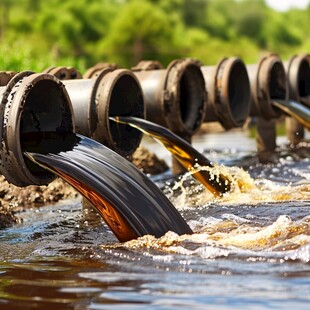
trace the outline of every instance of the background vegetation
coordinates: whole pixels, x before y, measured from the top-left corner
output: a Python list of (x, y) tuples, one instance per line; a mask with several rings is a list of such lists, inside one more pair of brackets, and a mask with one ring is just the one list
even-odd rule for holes
[(295, 9), (284, 13), (279, 13), (266, 6), (263, 0), (144, 0), (0, 0), (0, 70), (28, 70), (41, 71), (49, 66), (62, 65), (77, 67), (81, 72), (98, 62), (113, 62), (125, 67), (131, 67), (142, 59), (157, 59), (165, 65), (175, 58), (182, 57), (194, 57), (206, 64), (215, 64), (224, 56), (239, 56), (247, 63), (256, 63), (262, 53), (268, 51), (277, 52), (284, 60), (295, 53), (310, 52), (310, 4), (306, 10)]

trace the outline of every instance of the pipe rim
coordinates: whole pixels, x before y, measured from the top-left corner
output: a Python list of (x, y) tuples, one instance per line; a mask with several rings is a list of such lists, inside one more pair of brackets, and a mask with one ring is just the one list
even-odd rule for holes
[[(105, 74), (98, 85), (98, 90), (96, 96), (98, 120), (96, 129), (93, 132), (92, 137), (96, 140), (104, 144), (119, 154), (125, 157), (132, 155), (139, 145), (141, 141), (143, 133), (136, 129), (128, 125), (116, 123), (108, 118), (111, 116), (132, 116), (145, 119), (145, 107), (142, 89), (140, 83), (134, 73), (126, 69), (116, 69)], [(121, 109), (120, 113), (116, 112), (115, 109)]]
[(97, 63), (97, 64), (87, 69), (83, 76), (84, 79), (86, 79), (96, 78), (100, 75), (102, 71), (108, 70), (112, 71), (117, 69), (117, 65), (113, 63)]
[(47, 73), (56, 76), (58, 79), (63, 80), (81, 79), (82, 77), (81, 73), (74, 67), (59, 66), (57, 67), (50, 67), (43, 71), (43, 73)]
[(7, 153), (7, 144), (5, 138), (5, 128), (7, 125), (7, 120), (5, 117), (5, 112), (7, 112), (6, 105), (12, 90), (18, 82), (19, 83), (25, 77), (26, 77), (35, 73), (32, 71), (24, 71), (16, 74), (7, 84), (0, 103), (0, 139), (1, 143), (0, 154), (0, 168), (1, 172), (7, 179), (10, 177), (10, 173), (8, 171), (6, 163), (8, 154)]
[[(261, 115), (266, 119), (270, 119), (277, 118), (282, 115), (283, 112), (279, 109), (273, 106), (271, 102), (274, 99), (278, 99), (287, 100), (288, 96), (288, 85), (285, 70), (283, 63), (278, 55), (274, 54), (272, 54), (262, 57), (258, 65), (257, 72), (255, 95), (256, 103)], [(279, 85), (273, 85), (271, 84), (278, 84)], [(277, 92), (273, 94), (272, 92)]]
[(242, 127), (250, 113), (250, 83), (246, 67), (243, 61), (237, 57), (223, 58), (216, 67), (215, 75), (214, 94), (214, 104), (216, 113), (221, 123), (225, 129), (230, 129), (236, 127)]
[[(166, 71), (166, 78), (164, 83), (163, 96), (163, 104), (166, 122), (170, 130), (180, 135), (184, 135), (186, 137), (191, 137), (194, 133), (198, 131), (205, 117), (207, 96), (204, 77), (201, 68), (201, 63), (192, 59), (184, 58), (186, 59), (178, 59), (171, 62)], [(182, 101), (184, 97), (186, 97), (186, 102)]]
[[(62, 83), (55, 77), (49, 74), (36, 74), (28, 72), (23, 72), (17, 78), (17, 83), (8, 90), (8, 95), (12, 98), (8, 98), (5, 103), (4, 116), (4, 131), (1, 137), (3, 147), (1, 151), (3, 174), (8, 181), (18, 186), (37, 185), (45, 185), (52, 181), (55, 177), (53, 174), (37, 166), (34, 168), (23, 155), (24, 150), (22, 148), (21, 135), (22, 127), (21, 123), (27, 113), (27, 106), (33, 104), (27, 101), (38, 92), (42, 95), (46, 97), (48, 101), (41, 105), (43, 114), (47, 112), (45, 109), (47, 103), (49, 102), (54, 105), (49, 108), (55, 110), (55, 98), (59, 100), (58, 110), (61, 114), (61, 123), (59, 129), (60, 132), (74, 133), (74, 122), (73, 111), (69, 97)], [(38, 121), (37, 126), (43, 126), (45, 130), (48, 123), (41, 120), (39, 115), (32, 124), (33, 128)], [(50, 91), (49, 96), (45, 96), (47, 92), (40, 88), (44, 82), (44, 86), (54, 87), (54, 89), (49, 88)], [(52, 93), (52, 91), (55, 91), (57, 98)], [(42, 129), (38, 127), (38, 132)], [(57, 127), (53, 129), (57, 132)], [(19, 171), (18, 175), (15, 170)], [(33, 114), (33, 111), (28, 112)], [(15, 83), (12, 82), (11, 86)]]
[(310, 106), (310, 84), (306, 84), (310, 82), (310, 54), (302, 54), (300, 55), (294, 55), (289, 59), (287, 68), (286, 72), (288, 77), (289, 97), (291, 99), (301, 102), (301, 103)]

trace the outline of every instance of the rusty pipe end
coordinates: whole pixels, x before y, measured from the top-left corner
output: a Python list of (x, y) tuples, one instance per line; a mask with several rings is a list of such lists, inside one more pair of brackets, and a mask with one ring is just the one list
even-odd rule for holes
[[(209, 71), (207, 67), (202, 68), (206, 81), (206, 85), (208, 93), (208, 104), (213, 106), (212, 110), (214, 110), (215, 116), (206, 115), (206, 120), (210, 117), (220, 122), (225, 129), (229, 129), (243, 126), (249, 114), (250, 108), (250, 83), (246, 67), (243, 61), (237, 57), (223, 58), (214, 69), (211, 66)], [(210, 73), (212, 77), (208, 76)]]
[(95, 78), (98, 77), (102, 70), (111, 69), (109, 70), (114, 70), (118, 69), (118, 66), (116, 64), (112, 63), (98, 63), (93, 66), (87, 69), (83, 76), (84, 80), (85, 79)]
[(177, 59), (170, 63), (166, 70), (166, 75), (163, 92), (162, 101), (165, 119), (169, 129), (179, 135), (186, 137), (191, 137), (200, 127), (203, 121), (205, 115), (207, 96), (204, 78), (201, 69), (201, 63), (192, 59)]
[(288, 61), (284, 63), (288, 79), (289, 94), (289, 98), (295, 100), (304, 104), (310, 106), (310, 54), (303, 54), (299, 55), (295, 55), (291, 57)]
[(75, 68), (73, 67), (57, 66), (59, 67), (50, 67), (43, 71), (43, 73), (47, 73), (55, 76), (60, 80), (64, 80), (81, 79), (82, 77), (81, 73)]
[(288, 84), (284, 66), (279, 56), (275, 54), (269, 54), (269, 55), (262, 57), (258, 64), (253, 66), (247, 66), (248, 72), (251, 77), (251, 91), (252, 103), (255, 107), (251, 110), (257, 109), (258, 115), (268, 119), (278, 118), (282, 113), (282, 111), (272, 105), (272, 100), (280, 99), (284, 100), (288, 100)]
[(135, 66), (131, 68), (131, 70), (136, 72), (139, 71), (159, 70), (164, 69), (163, 65), (159, 61), (151, 60), (145, 60), (141, 61)]
[(104, 144), (121, 155), (126, 157), (131, 155), (139, 145), (142, 137), (142, 133), (128, 125), (116, 123), (108, 118), (111, 116), (133, 116), (141, 118), (145, 118), (145, 110), (144, 99), (140, 83), (133, 73), (129, 70), (125, 69), (118, 69), (111, 71), (110, 69), (97, 78), (97, 87), (95, 100), (98, 104), (97, 113), (97, 124), (95, 129), (92, 134), (92, 138)]
[(39, 143), (36, 134), (65, 134), (74, 133), (74, 120), (72, 108), (70, 100), (64, 86), (58, 78), (48, 74), (37, 74), (27, 71), (15, 75), (6, 86), (1, 98), (0, 109), (0, 135), (2, 146), (0, 153), (0, 168), (1, 172), (6, 178), (10, 182), (18, 186), (37, 185), (46, 185), (54, 179), (54, 175), (46, 170), (33, 163), (23, 156), (24, 152), (34, 149), (41, 153), (43, 147), (45, 152), (54, 151), (54, 147), (59, 143), (58, 141), (50, 143)]

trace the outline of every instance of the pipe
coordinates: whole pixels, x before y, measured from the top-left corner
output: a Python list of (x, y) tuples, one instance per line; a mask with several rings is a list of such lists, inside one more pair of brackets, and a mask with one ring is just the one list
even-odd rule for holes
[(0, 87), (0, 137), (1, 141), (0, 158), (0, 171), (10, 183), (18, 186), (37, 185), (45, 185), (51, 182), (55, 178), (53, 174), (37, 166), (23, 156), (24, 152), (34, 148), (40, 151), (44, 148), (46, 152), (55, 147), (55, 141), (49, 144), (46, 141), (41, 144), (31, 136), (37, 134), (43, 135), (46, 134), (51, 136), (65, 134), (74, 132), (74, 121), (72, 108), (70, 100), (62, 82), (54, 76), (47, 74), (36, 74), (30, 71), (26, 71), (17, 74), (8, 82), (6, 86)]
[(260, 61), (256, 64), (246, 65), (250, 81), (251, 91), (251, 99), (250, 116), (256, 116), (265, 118), (266, 120), (275, 119), (282, 115), (282, 111), (274, 106), (272, 103), (273, 99), (288, 100), (288, 91), (287, 80), (284, 66), (279, 56), (270, 53), (269, 55), (262, 57)]
[[(288, 61), (284, 62), (286, 72), (288, 79), (289, 94), (289, 98), (300, 103), (309, 107), (310, 105), (310, 54), (303, 54), (301, 55), (295, 55), (291, 57)], [(296, 145), (304, 139), (304, 128), (302, 124), (293, 117), (286, 117), (285, 121), (286, 123), (286, 131), (288, 139), (293, 145)]]
[(43, 71), (43, 73), (48, 73), (55, 76), (59, 79), (62, 80), (81, 79), (82, 77), (81, 73), (75, 68), (73, 67), (68, 67), (61, 66), (57, 67), (50, 67)]
[(87, 79), (97, 77), (98, 75), (103, 70), (107, 69), (107, 68), (115, 70), (119, 68), (118, 67), (116, 64), (108, 63), (97, 63), (97, 64), (87, 69), (83, 76), (84, 79)]
[(287, 100), (288, 96), (288, 86), (284, 66), (280, 58), (275, 54), (270, 54), (261, 58), (257, 64), (247, 65), (248, 74), (250, 79), (251, 93), (250, 116), (256, 117), (256, 123), (257, 131), (256, 140), (259, 160), (262, 162), (275, 161), (276, 137), (276, 124), (275, 120), (283, 114), (283, 113), (280, 109), (273, 105), (273, 100), (279, 99), (282, 100)]
[(284, 64), (288, 79), (289, 94), (289, 98), (299, 102), (305, 105), (310, 106), (310, 54), (303, 54), (301, 55), (296, 55), (291, 57), (289, 61), (284, 62)]
[(146, 118), (151, 121), (168, 128), (176, 134), (190, 138), (199, 128), (203, 120), (205, 111), (206, 95), (204, 79), (198, 62), (190, 59), (179, 59), (170, 63), (167, 69), (159, 69), (151, 70), (147, 69), (134, 72), (140, 82), (145, 97), (146, 113)]
[[(189, 142), (193, 134), (198, 131), (203, 121), (205, 113), (207, 96), (206, 92), (204, 79), (200, 67), (200, 63), (191, 59), (179, 59), (171, 62), (166, 69), (162, 69), (158, 63), (144, 62), (134, 68), (134, 72), (141, 84), (145, 99), (146, 113), (146, 119), (165, 127)], [(173, 161), (172, 169), (175, 174), (184, 173), (184, 168), (179, 165), (176, 161)]]
[(201, 68), (206, 82), (206, 86), (208, 95), (208, 100), (204, 122), (219, 121), (226, 130), (237, 127), (242, 127), (244, 124), (249, 114), (250, 108), (250, 84), (248, 74), (244, 63), (240, 58), (234, 57), (222, 59), (216, 66), (204, 66)]
[(142, 137), (142, 133), (128, 125), (119, 125), (114, 122), (109, 120), (109, 116), (132, 116), (144, 118), (145, 114), (144, 102), (142, 90), (138, 80), (130, 70), (121, 69), (113, 70), (111, 67), (101, 71), (96, 78), (88, 79), (69, 80), (63, 81), (69, 94), (72, 103), (75, 116), (76, 129), (77, 133), (90, 137), (103, 144), (125, 157), (131, 155), (139, 145)]

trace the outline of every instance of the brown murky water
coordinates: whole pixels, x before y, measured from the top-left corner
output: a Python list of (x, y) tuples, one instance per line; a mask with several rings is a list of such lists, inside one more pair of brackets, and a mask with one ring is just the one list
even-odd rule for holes
[[(147, 236), (120, 244), (95, 211), (82, 208), (80, 201), (65, 201), (60, 204), (26, 211), (24, 223), (0, 231), (0, 309), (56, 309), (180, 309), (308, 309), (310, 298), (310, 202), (309, 144), (295, 152), (288, 152), (283, 146), (279, 163), (272, 165), (257, 165), (254, 141), (248, 137), (247, 132), (233, 132), (205, 135), (194, 139), (194, 146), (205, 153), (209, 159), (229, 166), (229, 173), (234, 174), (234, 191), (215, 198), (192, 178), (186, 175), (180, 180), (173, 180), (169, 172), (152, 178), (181, 213), (193, 230), (193, 235), (177, 235), (170, 232), (160, 238)], [(145, 144), (169, 161), (170, 155), (155, 143), (145, 139)], [(286, 139), (280, 138), (280, 143)]]

